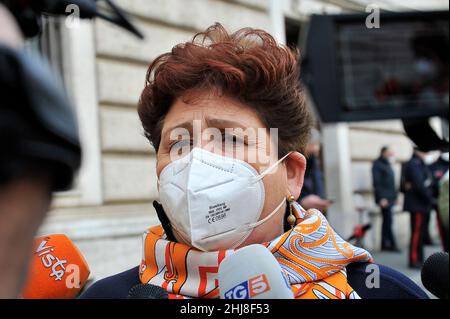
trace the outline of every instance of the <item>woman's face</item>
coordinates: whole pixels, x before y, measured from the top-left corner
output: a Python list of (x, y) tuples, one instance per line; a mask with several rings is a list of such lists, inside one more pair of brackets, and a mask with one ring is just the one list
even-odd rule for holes
[[(194, 147), (199, 147), (211, 152), (245, 161), (261, 173), (278, 160), (278, 154), (276, 148), (276, 139), (270, 138), (270, 132), (253, 109), (232, 98), (205, 92), (196, 92), (176, 100), (165, 117), (162, 129), (160, 146), (157, 155), (157, 173), (158, 177), (163, 169), (174, 160), (186, 155)], [(298, 198), (302, 184), (305, 165), (305, 158), (300, 154), (295, 152), (268, 174), (263, 179), (265, 191), (265, 201), (260, 219), (270, 214), (287, 196), (291, 195)], [(241, 246), (270, 241), (283, 233), (283, 221), (285, 208), (284, 204), (272, 219), (254, 229), (252, 233)], [(175, 232), (178, 241), (183, 241)], [(190, 134), (179, 135), (183, 131)], [(201, 136), (194, 135), (201, 131)]]

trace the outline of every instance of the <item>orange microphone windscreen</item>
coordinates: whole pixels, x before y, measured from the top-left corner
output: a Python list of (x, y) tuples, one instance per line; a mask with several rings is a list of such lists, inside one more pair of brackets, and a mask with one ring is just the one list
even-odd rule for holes
[(71, 240), (66, 235), (60, 234), (53, 234), (40, 237), (35, 240), (33, 246), (33, 255), (30, 264), (27, 281), (21, 296), (26, 299), (70, 299), (75, 298), (86, 283), (90, 273), (89, 267), (81, 253)]

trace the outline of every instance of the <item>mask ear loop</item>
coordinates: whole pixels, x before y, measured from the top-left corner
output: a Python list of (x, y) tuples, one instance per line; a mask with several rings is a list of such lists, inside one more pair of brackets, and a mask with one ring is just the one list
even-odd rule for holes
[[(255, 223), (251, 224), (246, 227), (248, 229), (247, 230), (256, 228), (257, 227), (266, 222), (274, 216), (282, 206), (285, 202), (285, 198), (283, 198), (283, 199), (279, 205), (267, 216), (263, 219)], [(250, 235), (246, 236), (235, 242), (232, 246), (232, 248), (235, 248), (242, 244), (248, 237)], [(238, 231), (242, 231), (242, 228), (241, 230)]]
[[(264, 223), (274, 216), (282, 206), (285, 202), (285, 198), (283, 198), (283, 199), (277, 207), (267, 216), (263, 219), (255, 223), (248, 225), (248, 229), (253, 229)], [(283, 161), (292, 153), (292, 152), (293, 151), (289, 152), (275, 163), (254, 179), (253, 182), (256, 182), (260, 180), (268, 174)], [(296, 217), (292, 214), (292, 206), (290, 205), (291, 201), (289, 200), (294, 196), (289, 196), (288, 198), (290, 209), (290, 216)], [(288, 221), (292, 227), (293, 228), (292, 224)]]
[(253, 179), (252, 180), (252, 184), (259, 181), (260, 180), (270, 173), (275, 168), (289, 156), (292, 152), (290, 152), (288, 153), (276, 162), (267, 169), (261, 173), (256, 177)]
[[(267, 216), (263, 219), (257, 222), (252, 224), (244, 225), (239, 228), (234, 229), (227, 232), (225, 233), (232, 232), (241, 232), (249, 230), (251, 230), (266, 222), (274, 216), (282, 206), (285, 202), (284, 198), (281, 203)], [(236, 240), (230, 247), (230, 249), (234, 249), (242, 244), (250, 235), (250, 233), (241, 238), (241, 239)]]
[(268, 221), (270, 219), (275, 215), (285, 202), (285, 201), (284, 197), (283, 199), (277, 207), (267, 216), (263, 219), (259, 221), (254, 223), (247, 226), (249, 230), (250, 229), (253, 229)]
[[(267, 216), (263, 219), (255, 223), (245, 226), (242, 228), (236, 231), (252, 230), (257, 227), (264, 223), (270, 219), (275, 215), (285, 202), (284, 198), (281, 203)], [(239, 246), (249, 237), (251, 232), (248, 235), (244, 236), (233, 244), (232, 247), (234, 249)]]

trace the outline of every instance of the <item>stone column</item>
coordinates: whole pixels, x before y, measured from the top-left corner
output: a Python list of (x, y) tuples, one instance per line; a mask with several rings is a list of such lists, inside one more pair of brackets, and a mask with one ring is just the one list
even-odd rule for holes
[(285, 44), (286, 40), (285, 19), (283, 9), (284, 1), (276, 0), (270, 0), (270, 19), (271, 17), (272, 30), (271, 34), (274, 36), (278, 43)]
[(335, 201), (328, 211), (328, 220), (333, 227), (344, 239), (350, 236), (353, 230), (354, 225), (358, 222), (358, 217), (353, 204), (353, 195), (351, 171), (351, 157), (349, 141), (349, 129), (347, 124), (343, 123), (337, 124), (328, 124), (323, 126), (322, 134), (324, 169), (324, 176), (325, 180), (327, 197)]

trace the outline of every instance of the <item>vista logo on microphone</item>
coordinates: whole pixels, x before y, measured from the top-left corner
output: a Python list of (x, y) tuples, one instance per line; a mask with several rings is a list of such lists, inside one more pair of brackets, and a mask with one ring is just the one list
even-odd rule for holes
[(224, 294), (225, 299), (249, 299), (269, 291), (271, 290), (269, 283), (265, 274), (263, 274), (256, 277), (251, 278), (247, 281), (242, 282), (229, 290)]
[(42, 263), (45, 268), (51, 268), (52, 272), (50, 273), (50, 277), (55, 277), (55, 281), (62, 280), (65, 273), (66, 269), (64, 265), (67, 264), (67, 260), (61, 260), (57, 257), (52, 254), (54, 250), (54, 246), (46, 246), (49, 239), (45, 238), (38, 246), (35, 253), (41, 258)]
[(70, 299), (75, 298), (87, 281), (90, 273), (89, 268), (84, 258), (78, 249), (70, 239), (65, 234), (52, 234), (36, 238), (33, 243), (33, 256), (30, 261), (27, 281), (22, 292), (23, 299)]

